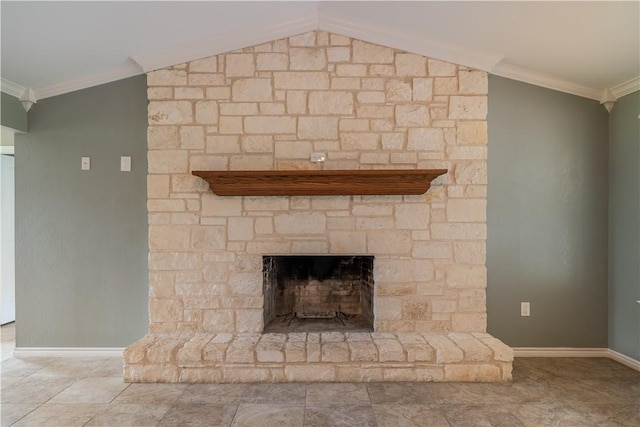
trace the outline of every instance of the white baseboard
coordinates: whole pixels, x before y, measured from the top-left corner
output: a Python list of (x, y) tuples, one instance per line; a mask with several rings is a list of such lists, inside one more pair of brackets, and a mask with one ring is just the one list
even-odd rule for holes
[(546, 348), (532, 347), (513, 347), (514, 357), (548, 357), (552, 358), (563, 357), (601, 357), (611, 359), (628, 367), (640, 372), (640, 361), (634, 359), (622, 354), (608, 348), (577, 348), (555, 347)]
[(607, 349), (609, 354), (609, 357), (613, 360), (617, 361), (617, 362), (635, 370), (640, 372), (640, 361), (634, 359), (630, 357), (615, 351), (611, 349)]
[(116, 357), (122, 357), (123, 355), (124, 348), (72, 348), (56, 347), (52, 348), (42, 347), (22, 347), (14, 349), (13, 355), (15, 358), (34, 357)]

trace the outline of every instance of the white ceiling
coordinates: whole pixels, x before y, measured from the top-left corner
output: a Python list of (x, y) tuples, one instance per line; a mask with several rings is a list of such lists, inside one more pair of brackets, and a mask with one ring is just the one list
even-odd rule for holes
[(38, 2), (1, 0), (1, 74), (4, 91), (20, 97), (25, 88), (32, 88), (36, 98), (43, 98), (135, 75), (149, 70), (315, 29), (320, 29), (486, 70), (492, 73), (599, 100), (605, 89), (610, 88), (618, 97), (638, 89), (640, 70), (640, 1), (564, 2), (468, 2), (446, 1), (398, 2), (392, 1), (360, 2), (213, 2)]

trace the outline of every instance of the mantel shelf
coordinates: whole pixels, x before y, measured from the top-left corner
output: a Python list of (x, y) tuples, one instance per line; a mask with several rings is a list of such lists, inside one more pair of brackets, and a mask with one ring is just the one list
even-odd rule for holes
[(417, 195), (425, 193), (430, 187), (431, 181), (441, 175), (447, 173), (447, 169), (425, 169), (421, 170), (337, 170), (247, 171), (192, 171), (193, 175), (200, 177), (207, 181), (213, 193), (222, 196), (259, 196), (330, 195)]

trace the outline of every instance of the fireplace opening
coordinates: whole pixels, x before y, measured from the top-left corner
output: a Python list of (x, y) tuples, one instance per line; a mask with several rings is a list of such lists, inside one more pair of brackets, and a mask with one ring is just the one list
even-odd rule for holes
[(373, 294), (374, 290), (373, 269), (374, 256), (263, 256), (264, 333), (285, 332), (367, 331), (373, 331)]

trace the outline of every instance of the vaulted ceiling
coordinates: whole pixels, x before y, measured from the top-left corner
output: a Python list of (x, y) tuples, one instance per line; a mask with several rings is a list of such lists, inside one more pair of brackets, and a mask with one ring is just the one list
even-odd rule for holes
[(1, 66), (2, 90), (17, 97), (28, 96), (40, 99), (124, 78), (155, 69), (312, 30), (319, 29), (485, 70), (491, 73), (598, 100), (609, 88), (617, 98), (640, 88), (640, 3), (636, 1), (566, 2), (480, 2), (437, 1), (277, 2), (31, 2), (2, 0), (1, 6)]

